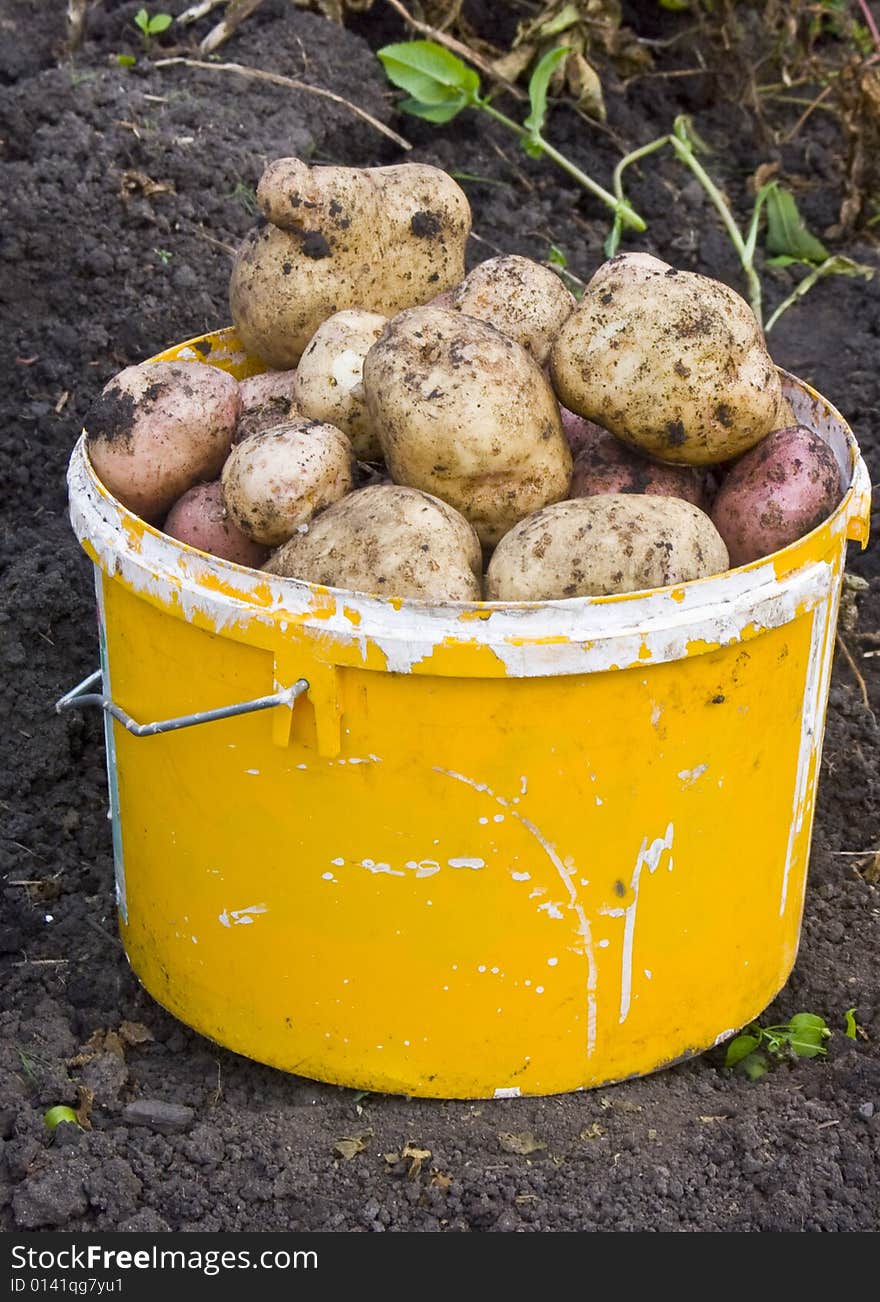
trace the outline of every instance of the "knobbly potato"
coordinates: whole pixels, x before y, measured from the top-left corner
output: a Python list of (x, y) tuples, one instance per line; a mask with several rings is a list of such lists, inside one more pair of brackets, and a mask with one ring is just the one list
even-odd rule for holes
[(835, 456), (823, 439), (803, 425), (796, 426), (772, 433), (739, 460), (724, 479), (712, 509), (712, 519), (728, 548), (732, 566), (742, 565), (770, 554), (794, 542), (821, 524), (835, 509), (842, 497), (841, 474)]
[(501, 540), (489, 564), (486, 580), (487, 601), (537, 601), (640, 591), (705, 577), (728, 569), (728, 556), (723, 541), (708, 516), (692, 504), (678, 499), (643, 495), (613, 494), (551, 504), (522, 521)]
[(331, 506), (278, 550), (263, 568), (272, 573), (324, 585), (392, 597), (437, 601), (472, 601), (481, 599), (481, 548), (475, 532), (465, 519), (444, 501), (414, 489), (397, 485), (374, 485), (360, 490)]
[(347, 310), (330, 316), (318, 329), (307, 346), (298, 366), (295, 393), (302, 413), (307, 417), (332, 423), (350, 438), (357, 459), (369, 462), (381, 460), (382, 451), (365, 404), (363, 381), (363, 367), (366, 354), (378, 339), (387, 323), (386, 316), (359, 310)]
[(610, 493), (636, 493), (680, 498), (704, 509), (706, 505), (705, 473), (692, 466), (672, 466), (651, 461), (623, 443), (607, 431), (594, 425), (582, 442), (581, 449), (575, 458), (570, 495), (572, 499)]
[(181, 542), (213, 555), (244, 566), (259, 568), (267, 558), (269, 549), (254, 542), (239, 530), (229, 518), (223, 503), (220, 481), (191, 487), (173, 506), (162, 527), (164, 533)]
[(563, 435), (558, 405), (543, 370), (521, 346), (485, 322), (445, 309), (422, 307), (403, 312), (393, 319), (365, 358), (364, 381), (367, 405), (393, 480), (447, 500), (473, 524), (484, 545), (493, 545), (519, 520), (545, 504), (567, 496), (571, 474), (571, 456)]
[(463, 280), (464, 252), (471, 219), (467, 198), (455, 181), (441, 170), (420, 163), (368, 169), (323, 166), (313, 167), (293, 157), (271, 163), (258, 184), (257, 200), (267, 221), (250, 232), (238, 252), (231, 277), (230, 299), (233, 321), (246, 348), (270, 366), (284, 370), (295, 365), (320, 324), (337, 311), (355, 307), (392, 316), (405, 307), (424, 303)]
[(252, 540), (269, 547), (278, 547), (316, 513), (342, 497), (352, 489), (354, 468), (351, 447), (345, 435), (333, 426), (321, 422), (298, 419), (250, 436), (234, 448), (222, 471), (223, 504), (235, 525)]
[(451, 294), (451, 306), (463, 313), (486, 321), (520, 344), (542, 365), (547, 361), (553, 339), (575, 307), (575, 299), (557, 274), (548, 268), (518, 255), (504, 255), (481, 262)]
[(242, 405), (234, 442), (238, 442), (252, 434), (296, 418), (302, 414), (294, 395), (296, 370), (268, 371), (239, 382)]
[(580, 305), (562, 327), (551, 350), (551, 374), (561, 402), (643, 452), (662, 461), (701, 465), (724, 461), (745, 452), (779, 424), (784, 411), (781, 383), (752, 310), (735, 291), (710, 278), (651, 265), (644, 255), (622, 255), (600, 269), (588, 286)]
[(176, 500), (195, 483), (216, 478), (229, 452), (241, 404), (237, 380), (219, 369), (200, 363), (156, 362), (132, 366), (119, 373), (106, 386), (86, 417), (89, 458), (98, 477), (123, 505), (150, 523), (162, 518)]

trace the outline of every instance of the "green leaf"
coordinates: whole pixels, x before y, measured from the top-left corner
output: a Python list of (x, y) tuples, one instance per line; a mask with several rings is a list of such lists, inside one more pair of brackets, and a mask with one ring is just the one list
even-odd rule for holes
[(750, 1080), (754, 1081), (759, 1079), (769, 1071), (769, 1065), (765, 1057), (762, 1053), (756, 1052), (750, 1054), (742, 1060), (741, 1065), (742, 1069)]
[(569, 52), (566, 47), (558, 47), (549, 51), (540, 59), (531, 76), (529, 84), (529, 92), (531, 111), (529, 115), (524, 121), (523, 125), (534, 136), (540, 135), (546, 116), (546, 107), (549, 84), (554, 72), (561, 61), (566, 58)]
[(415, 100), (425, 105), (439, 105), (454, 99), (462, 105), (475, 103), (479, 95), (480, 83), (478, 74), (461, 60), (438, 44), (430, 41), (414, 41), (385, 46), (377, 52), (390, 82), (411, 94)]
[(169, 28), (173, 21), (172, 15), (165, 13), (159, 13), (149, 19), (148, 28), (149, 34), (154, 35), (159, 34)]
[(120, 54), (115, 57), (116, 64), (121, 67), (131, 67), (136, 65), (137, 61), (136, 56), (124, 54)]
[(742, 1061), (756, 1049), (760, 1042), (760, 1035), (742, 1034), (734, 1038), (728, 1045), (725, 1058), (725, 1067), (733, 1067)]
[(463, 109), (467, 107), (467, 103), (461, 100), (439, 105), (429, 105), (412, 98), (408, 98), (400, 103), (398, 107), (403, 111), (413, 116), (435, 123), (446, 123), (456, 116)]
[(690, 9), (690, 0), (659, 0), (660, 7), (666, 10), (674, 12), (682, 12)]
[(523, 149), (531, 158), (541, 158), (544, 152), (542, 145), (540, 141), (523, 137), (520, 142)]
[(845, 1023), (845, 1034), (847, 1038), (853, 1039), (857, 1039), (857, 1025), (855, 1016), (856, 1008), (854, 1007), (847, 1010), (844, 1015)]
[(783, 268), (796, 264), (803, 264), (803, 260), (789, 255), (779, 255), (767, 259), (767, 265)]
[(808, 231), (800, 214), (794, 196), (774, 181), (767, 195), (767, 211), (768, 225), (766, 241), (767, 252), (774, 255), (786, 255), (813, 264), (818, 264), (828, 259), (829, 254), (822, 243)]
[(146, 35), (149, 31), (149, 26), (150, 20), (148, 12), (145, 8), (141, 8), (134, 17), (134, 24)]
[(823, 1040), (829, 1037), (831, 1033), (823, 1019), (817, 1015), (808, 1013), (799, 1013), (792, 1017), (788, 1025), (787, 1040), (794, 1053), (800, 1057), (811, 1058), (824, 1054)]
[(567, 266), (567, 257), (563, 250), (554, 244), (550, 244), (549, 247), (547, 260), (554, 266), (558, 266), (564, 270)]
[(59, 1124), (65, 1123), (79, 1126), (79, 1120), (74, 1110), (68, 1106), (62, 1105), (57, 1105), (48, 1109), (44, 1115), (43, 1120), (45, 1125), (50, 1132), (54, 1131)]

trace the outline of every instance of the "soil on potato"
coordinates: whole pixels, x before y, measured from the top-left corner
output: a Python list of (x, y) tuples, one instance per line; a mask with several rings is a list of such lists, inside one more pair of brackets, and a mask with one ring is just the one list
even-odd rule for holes
[[(724, 1069), (721, 1050), (617, 1087), (547, 1099), (443, 1103), (358, 1095), (264, 1068), (217, 1047), (173, 1020), (138, 987), (117, 938), (101, 724), (93, 713), (54, 715), (52, 702), (98, 662), (91, 572), (66, 523), (64, 469), (84, 413), (110, 375), (174, 342), (225, 323), (230, 250), (250, 226), (253, 189), (265, 161), (287, 154), (354, 165), (400, 161), (399, 149), (339, 104), (216, 71), (154, 67), (138, 46), (133, 2), (92, 6), (87, 41), (72, 60), (61, 57), (63, 5), (3, 0), (0, 51), (2, 386), (0, 429), (3, 591), (0, 642), (3, 667), (2, 864), (4, 998), (0, 1021), (0, 1224), (4, 1229), (489, 1231), (589, 1230), (876, 1230), (880, 1124), (880, 999), (875, 978), (880, 898), (870, 872), (880, 833), (877, 728), (849, 664), (840, 656), (834, 674), (802, 943), (794, 974), (764, 1019), (779, 1023), (801, 1009), (821, 1013), (834, 1029), (827, 1058), (782, 1066), (756, 1084)], [(281, 0), (267, 0), (220, 55), (329, 88), (399, 129), (415, 144), (411, 156), (461, 173), (474, 210), (473, 263), (499, 249), (542, 258), (555, 243), (583, 278), (600, 262), (607, 215), (551, 166), (529, 161), (500, 129), (468, 116), (441, 129), (398, 116), (371, 48), (402, 33), (381, 5), (346, 32)], [(820, 235), (835, 223), (841, 199), (843, 142), (832, 117), (818, 110), (783, 148), (764, 144), (748, 114), (713, 98), (710, 77), (689, 76), (606, 84), (610, 127), (631, 147), (668, 129), (675, 112), (692, 111), (735, 204), (745, 204), (745, 181), (759, 164), (778, 159), (811, 228)], [(880, 465), (880, 280), (826, 280), (770, 336), (776, 361), (815, 384), (852, 422), (876, 479)], [(631, 179), (631, 196), (650, 222), (647, 234), (627, 244), (742, 287), (734, 254), (699, 187), (665, 158)], [(880, 583), (876, 546), (850, 563), (870, 584), (843, 636), (880, 713)], [(557, 107), (551, 136), (598, 177), (608, 178), (617, 152), (611, 138)], [(47, 1106), (91, 1100), (91, 1130), (60, 1127), (50, 1145), (41, 1119)], [(431, 1153), (417, 1178), (384, 1157), (409, 1142)], [(546, 1147), (518, 1156), (502, 1148), (500, 1133), (530, 1134)], [(876, 246), (830, 238), (834, 249), (876, 265)], [(771, 305), (792, 289), (791, 272), (766, 272)], [(687, 66), (686, 47), (657, 47), (660, 70)], [(333, 1151), (337, 1139), (369, 1133), (364, 1151), (347, 1159)], [(647, 4), (627, 6), (634, 17), (666, 24), (684, 21)], [(148, 1125), (133, 1125), (122, 1110), (141, 1099)], [(861, 1035), (845, 1037), (844, 1012), (855, 1005)], [(777, 123), (794, 126), (801, 108), (776, 106)], [(116, 54), (136, 55), (136, 67), (119, 67)], [(742, 810), (749, 839), (762, 836)], [(211, 19), (185, 36), (202, 37)]]

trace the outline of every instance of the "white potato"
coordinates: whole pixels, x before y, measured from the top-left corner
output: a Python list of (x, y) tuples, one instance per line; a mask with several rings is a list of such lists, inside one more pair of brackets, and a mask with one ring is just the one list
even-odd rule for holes
[(263, 567), (271, 573), (323, 585), (392, 597), (437, 601), (479, 601), (481, 594), (481, 548), (475, 532), (462, 516), (442, 500), (414, 489), (391, 484), (366, 487), (336, 503), (291, 537)]
[(234, 524), (252, 540), (270, 547), (278, 547), (316, 513), (348, 493), (353, 485), (353, 460), (349, 441), (341, 431), (325, 423), (298, 419), (250, 436), (235, 446), (223, 469), (221, 481), (224, 505)]
[(595, 274), (574, 314), (563, 324), (551, 350), (551, 373), (557, 393), (566, 407), (606, 428), (622, 440), (662, 461), (702, 465), (727, 460), (744, 452), (780, 424), (785, 412), (780, 379), (752, 310), (736, 292), (716, 280), (667, 267), (644, 255), (614, 259)]
[(295, 396), (304, 416), (333, 424), (348, 436), (357, 458), (368, 462), (381, 460), (381, 445), (373, 430), (371, 419), (366, 407), (363, 383), (363, 367), (366, 354), (380, 336), (388, 320), (381, 314), (352, 309), (336, 313), (320, 326), (305, 349), (296, 372)]
[(367, 405), (394, 481), (421, 489), (450, 503), (472, 523), (484, 544), (493, 545), (519, 520), (545, 504), (567, 496), (571, 475), (571, 454), (563, 435), (559, 407), (544, 372), (522, 347), (484, 321), (432, 306), (403, 311), (391, 321), (367, 356), (363, 373)]
[(686, 582), (727, 570), (729, 557), (723, 541), (708, 516), (696, 506), (680, 499), (636, 494), (609, 494), (561, 502), (544, 508), (521, 522), (502, 539), (491, 559), (486, 578), (486, 599), (500, 601), (537, 601), (641, 591)]
[(236, 255), (230, 285), (230, 303), (234, 322), (245, 347), (269, 366), (284, 369), (295, 365), (320, 324), (337, 311), (358, 307), (390, 316), (408, 306), (425, 302), (459, 282), (464, 274), (464, 251), (471, 220), (467, 197), (454, 180), (441, 170), (420, 163), (365, 169), (310, 165), (294, 158), (283, 158), (268, 166), (259, 184), (256, 197), (267, 220), (248, 234)]
[(520, 344), (542, 365), (547, 361), (553, 338), (575, 307), (575, 299), (557, 274), (545, 266), (518, 255), (504, 255), (483, 261), (471, 271), (462, 283), (450, 293), (450, 306), (463, 313), (486, 321)]

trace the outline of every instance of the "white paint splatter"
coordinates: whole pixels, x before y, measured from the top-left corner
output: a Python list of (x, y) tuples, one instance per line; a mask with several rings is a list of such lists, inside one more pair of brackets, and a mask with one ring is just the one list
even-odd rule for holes
[(512, 871), (511, 876), (512, 880), (522, 882), (531, 880), (531, 874), (526, 871)]
[(679, 771), (677, 775), (681, 782), (683, 789), (694, 784), (707, 770), (708, 766), (705, 762), (690, 769), (684, 769)]
[(383, 862), (376, 862), (371, 859), (367, 858), (360, 861), (360, 866), (364, 867), (372, 874), (385, 874), (400, 877), (404, 877), (405, 873), (399, 870), (392, 869), (389, 863)]
[(224, 909), (218, 916), (220, 923), (228, 928), (234, 925), (251, 925), (254, 920), (254, 915), (268, 913), (268, 907), (264, 902), (237, 910)]
[(561, 920), (564, 916), (560, 907), (556, 902), (548, 901), (538, 906), (538, 912), (545, 911), (548, 917), (557, 920)]
[(454, 869), (461, 868), (476, 870), (486, 867), (485, 862), (482, 858), (474, 858), (462, 857), (460, 858), (452, 858), (448, 860), (449, 866)]
[[(647, 836), (642, 841), (630, 883), (633, 899), (623, 912), (625, 917), (621, 971), (621, 986), (619, 1024), (623, 1024), (628, 1016), (631, 1004), (632, 970), (634, 935), (642, 871), (647, 867), (650, 875), (655, 872), (665, 851), (672, 851), (674, 828), (670, 821), (663, 837), (654, 839), (649, 846)], [(667, 869), (672, 872), (673, 862), (670, 853)]]
[(517, 1098), (521, 1096), (521, 1088), (515, 1087), (501, 1087), (495, 1088), (493, 1095), (494, 1099), (504, 1099)]

